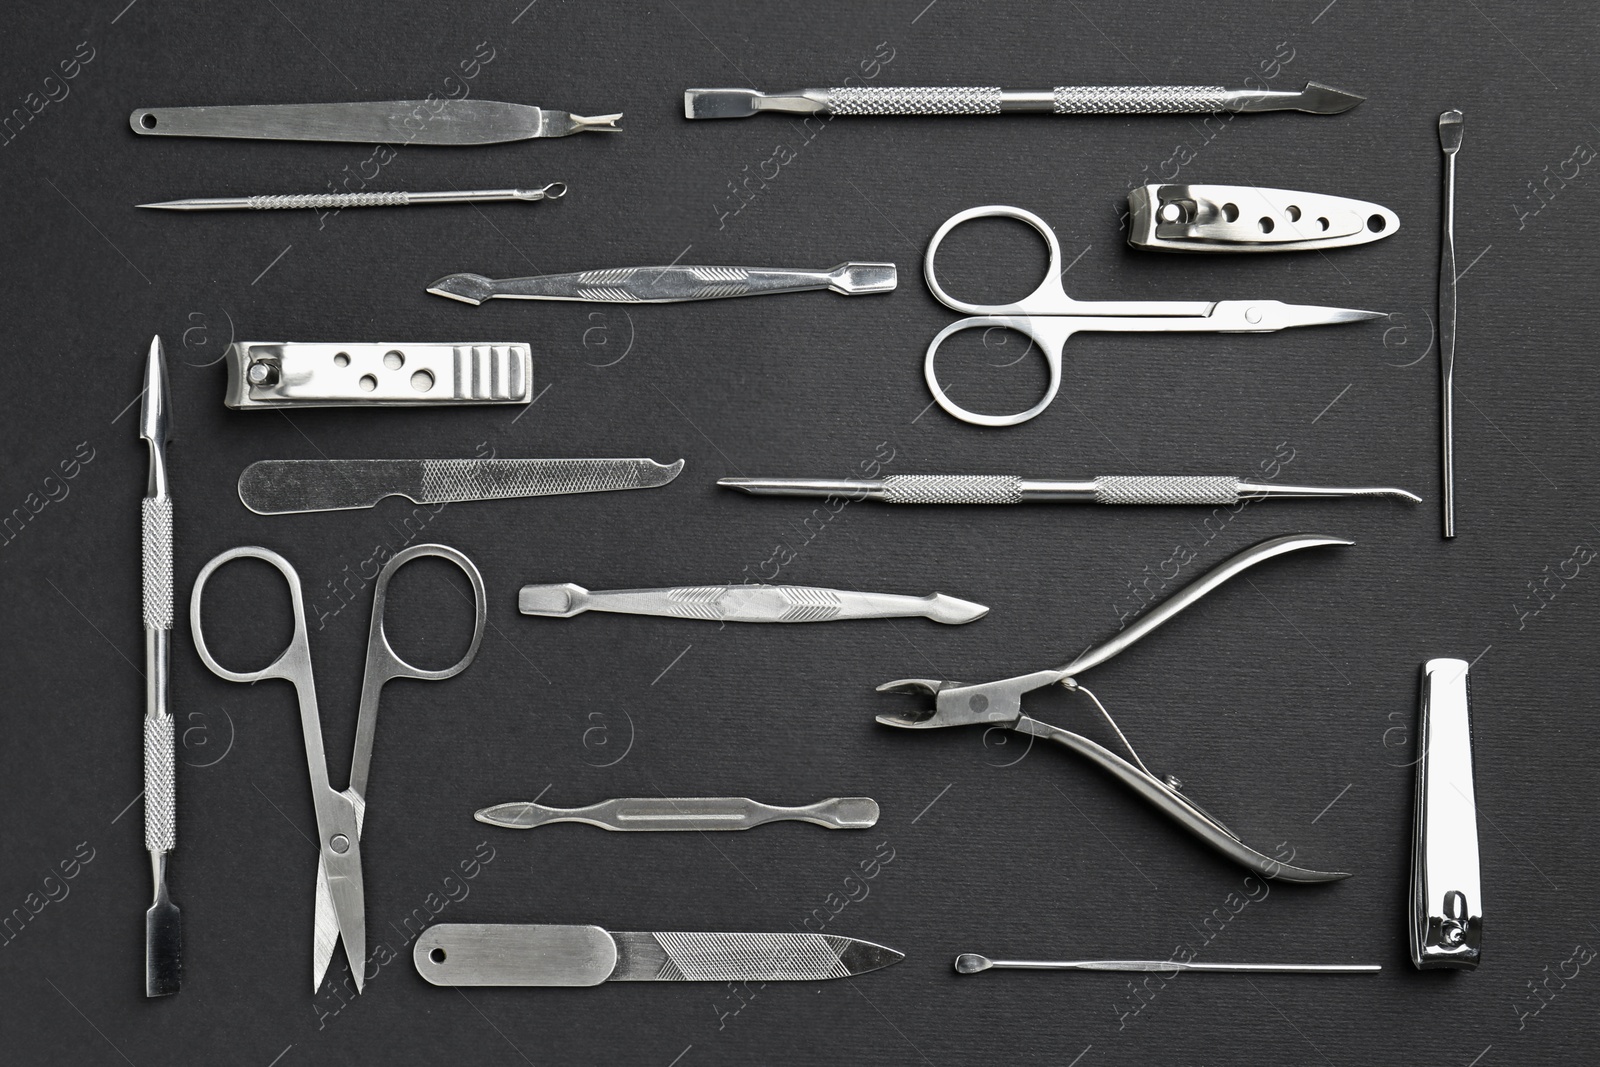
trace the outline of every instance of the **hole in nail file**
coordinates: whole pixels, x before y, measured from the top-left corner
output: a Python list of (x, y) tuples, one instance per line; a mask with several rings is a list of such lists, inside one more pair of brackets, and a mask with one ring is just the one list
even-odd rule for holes
[(428, 957), (433, 963), (440, 964), (446, 961), (447, 953), (443, 948), (435, 947), (429, 952)]
[(158, 121), (156, 116), (152, 114), (146, 113), (140, 117), (140, 125), (146, 129), (152, 129), (156, 128)]

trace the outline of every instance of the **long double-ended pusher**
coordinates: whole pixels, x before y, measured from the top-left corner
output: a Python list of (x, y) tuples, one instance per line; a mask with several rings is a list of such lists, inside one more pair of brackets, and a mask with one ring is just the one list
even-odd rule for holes
[[(1226, 560), (1166, 600), (1112, 638), (1082, 654), (1064, 666), (977, 685), (929, 679), (899, 679), (878, 687), (879, 692), (922, 693), (936, 697), (933, 711), (878, 715), (878, 723), (915, 730), (968, 725), (997, 726), (1064, 745), (1106, 770), (1179, 825), (1223, 855), (1267, 877), (1294, 883), (1328, 882), (1348, 877), (1348, 873), (1320, 871), (1291, 865), (1248, 846), (1222, 822), (1181, 793), (1181, 782), (1173, 775), (1161, 780), (1150, 772), (1099, 700), (1078, 682), (1076, 676), (1125, 650), (1234, 576), (1267, 559), (1305, 548), (1353, 544), (1350, 540), (1324, 535), (1296, 534), (1266, 540)], [(1034, 719), (1023, 712), (1020, 699), (1027, 693), (1056, 684), (1086, 694), (1118, 735), (1132, 762), (1084, 736)]]

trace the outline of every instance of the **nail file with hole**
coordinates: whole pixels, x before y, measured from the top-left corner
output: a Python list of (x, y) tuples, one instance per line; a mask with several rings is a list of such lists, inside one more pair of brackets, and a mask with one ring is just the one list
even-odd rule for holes
[(904, 954), (874, 943), (838, 935), (802, 933), (611, 932), (594, 925), (435, 924), (418, 935), (413, 952), (414, 965), (425, 980), (439, 986), (594, 986), (609, 981), (812, 981), (852, 977), (896, 963)]
[(488, 341), (435, 343), (327, 343), (237, 342), (229, 346), (224, 357), (229, 371), (225, 405), (236, 410), (357, 406), (419, 406), (477, 404), (526, 404), (532, 399), (531, 350), (529, 343)]
[(1138, 249), (1186, 252), (1252, 252), (1318, 250), (1370, 243), (1398, 231), (1400, 221), (1394, 212), (1374, 203), (1337, 196), (1249, 186), (1166, 184), (1151, 184), (1134, 190), (1127, 196), (1129, 208), (1128, 244)]

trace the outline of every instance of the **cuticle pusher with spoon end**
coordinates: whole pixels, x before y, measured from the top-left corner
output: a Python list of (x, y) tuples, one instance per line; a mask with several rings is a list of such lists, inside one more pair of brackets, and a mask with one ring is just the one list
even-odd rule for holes
[(509, 829), (525, 829), (565, 822), (581, 823), (612, 831), (741, 831), (777, 821), (805, 821), (829, 829), (867, 829), (877, 824), (880, 806), (868, 797), (835, 797), (804, 806), (789, 807), (765, 804), (748, 798), (730, 797), (704, 798), (650, 797), (613, 799), (571, 809), (555, 808), (532, 802), (508, 802), (481, 809), (473, 815), (478, 822)]
[(839, 935), (809, 933), (611, 932), (594, 925), (438, 924), (425, 929), (416, 939), (412, 958), (421, 977), (439, 986), (595, 986), (608, 981), (814, 981), (852, 977), (899, 962), (905, 954), (878, 944)]
[(896, 266), (891, 263), (846, 262), (825, 270), (678, 265), (611, 268), (498, 280), (471, 273), (454, 273), (438, 279), (426, 288), (429, 293), (477, 306), (490, 299), (509, 299), (625, 303), (673, 303), (826, 289), (845, 296), (892, 292), (897, 284)]
[(520, 104), (470, 98), (301, 104), (234, 105), (136, 109), (128, 117), (132, 131), (143, 136), (174, 136), (382, 144), (466, 146), (565, 136), (586, 130), (616, 132), (621, 113), (589, 117)]
[(793, 623), (907, 617), (922, 617), (951, 626), (971, 622), (988, 613), (986, 606), (938, 593), (921, 596), (863, 592), (801, 586), (746, 584), (593, 591), (572, 583), (523, 586), (519, 592), (519, 611), (524, 615), (565, 618), (592, 611), (698, 619), (721, 622), (766, 623)]
[(672, 482), (683, 469), (683, 459), (667, 465), (647, 458), (603, 458), (597, 459), (262, 460), (248, 466), (238, 479), (240, 501), (257, 514), (288, 514), (368, 508), (387, 496), (404, 496), (418, 505), (654, 488)]

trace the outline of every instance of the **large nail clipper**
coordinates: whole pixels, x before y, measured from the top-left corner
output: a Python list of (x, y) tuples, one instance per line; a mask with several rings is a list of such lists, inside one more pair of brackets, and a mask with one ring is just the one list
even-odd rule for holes
[[(967, 725), (1002, 727), (1029, 736), (1053, 741), (1073, 750), (1116, 777), (1176, 823), (1223, 855), (1267, 877), (1294, 883), (1326, 882), (1348, 877), (1347, 873), (1321, 871), (1295, 866), (1245, 845), (1233, 831), (1182, 793), (1180, 780), (1170, 775), (1163, 780), (1152, 775), (1099, 700), (1076, 680), (1077, 675), (1115, 656), (1162, 625), (1231, 578), (1267, 559), (1311, 547), (1353, 544), (1349, 540), (1325, 535), (1297, 534), (1270, 539), (1225, 560), (1109, 640), (1083, 653), (1065, 666), (978, 685), (927, 679), (900, 679), (878, 687), (880, 692), (923, 693), (935, 696), (935, 708), (930, 712), (877, 715), (878, 723), (914, 730)], [(1132, 762), (1088, 738), (1032, 718), (1023, 712), (1020, 699), (1027, 693), (1056, 684), (1086, 694), (1118, 736)]]
[(1375, 203), (1337, 196), (1251, 186), (1152, 184), (1131, 191), (1127, 198), (1129, 209), (1128, 244), (1137, 249), (1188, 252), (1250, 252), (1320, 250), (1369, 243), (1394, 234), (1400, 226), (1396, 213)]
[(1465, 660), (1441, 658), (1427, 661), (1423, 668), (1412, 853), (1410, 941), (1412, 961), (1418, 969), (1475, 968), (1480, 963), (1483, 914), (1472, 758), (1469, 665)]
[(527, 343), (503, 342), (409, 343), (335, 343), (235, 342), (223, 356), (229, 372), (225, 406), (238, 410), (351, 406), (415, 406), (528, 403), (532, 398), (531, 348)]

